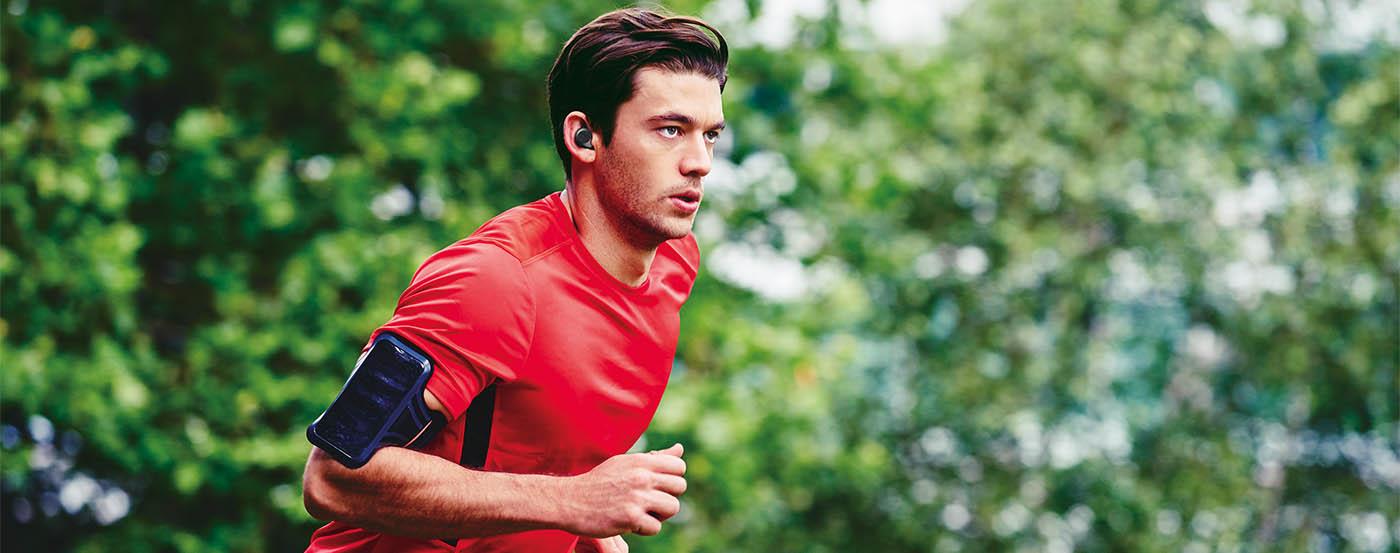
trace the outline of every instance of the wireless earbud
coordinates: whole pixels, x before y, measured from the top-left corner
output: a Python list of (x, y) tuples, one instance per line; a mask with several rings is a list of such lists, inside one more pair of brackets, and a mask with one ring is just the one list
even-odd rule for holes
[(577, 146), (581, 148), (594, 149), (592, 142), (592, 132), (587, 128), (579, 128), (574, 135), (574, 141)]

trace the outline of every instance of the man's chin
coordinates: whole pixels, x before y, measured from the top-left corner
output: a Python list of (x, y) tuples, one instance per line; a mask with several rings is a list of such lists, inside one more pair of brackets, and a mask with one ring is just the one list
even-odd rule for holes
[(673, 220), (653, 222), (650, 226), (651, 233), (658, 244), (666, 241), (685, 237), (691, 233), (693, 225), (693, 218), (686, 218), (683, 220)]
[(668, 240), (682, 238), (690, 234), (693, 230), (694, 218), (692, 215), (691, 217), (687, 217), (682, 221), (677, 221), (672, 228), (669, 229)]

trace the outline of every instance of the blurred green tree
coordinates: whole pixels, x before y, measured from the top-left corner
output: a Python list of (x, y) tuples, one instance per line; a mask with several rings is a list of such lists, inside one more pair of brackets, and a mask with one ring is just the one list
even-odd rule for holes
[[(676, 373), (648, 439), (687, 443), (691, 483), (683, 513), (658, 538), (630, 540), (637, 551), (1400, 550), (1400, 382), (1400, 54), (1393, 19), (1364, 37), (1337, 21), (1383, 7), (1335, 2), (978, 2), (964, 8), (944, 30), (901, 35), (879, 27), (884, 2), (809, 5), (784, 29), (782, 4), (675, 2), (676, 12), (706, 14), (736, 45), (725, 106), (733, 131), (710, 180), (697, 229), (708, 262), (686, 311)], [(302, 548), (314, 524), (299, 503), (305, 427), (334, 395), (368, 332), (384, 320), (419, 261), (500, 211), (561, 187), (543, 96), (543, 78), (560, 44), (578, 26), (614, 5), (602, 2), (192, 2), (173, 5), (10, 0), (1, 23), (4, 65), (0, 78), (0, 284), (4, 547), (23, 550), (254, 551)]]

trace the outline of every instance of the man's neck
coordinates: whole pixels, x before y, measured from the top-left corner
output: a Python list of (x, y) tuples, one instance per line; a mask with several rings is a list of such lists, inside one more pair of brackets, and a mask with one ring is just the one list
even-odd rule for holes
[(561, 198), (586, 249), (609, 274), (619, 281), (629, 286), (638, 286), (645, 282), (657, 249), (656, 244), (649, 247), (636, 245), (608, 214), (596, 194), (580, 191), (583, 187), (572, 185), (567, 186)]

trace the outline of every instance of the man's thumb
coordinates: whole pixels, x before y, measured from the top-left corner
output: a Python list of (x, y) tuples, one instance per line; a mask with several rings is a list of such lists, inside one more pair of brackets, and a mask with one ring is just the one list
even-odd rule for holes
[(683, 455), (684, 449), (680, 443), (676, 443), (671, 446), (663, 450), (656, 450), (649, 453), (655, 454), (664, 454), (679, 457)]

